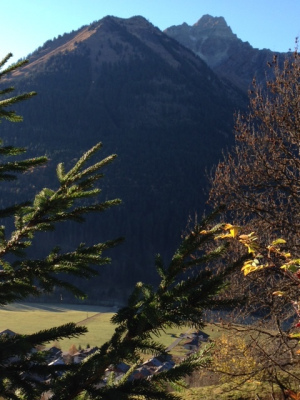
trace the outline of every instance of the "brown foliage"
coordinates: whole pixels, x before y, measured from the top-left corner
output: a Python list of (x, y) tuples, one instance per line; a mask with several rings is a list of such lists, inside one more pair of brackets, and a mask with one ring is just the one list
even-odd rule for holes
[[(231, 215), (227, 220), (244, 227), (248, 233), (254, 230), (259, 238), (260, 245), (264, 248), (275, 239), (282, 237), (287, 240), (286, 251), (291, 251), (294, 257), (299, 257), (300, 248), (300, 57), (297, 49), (289, 55), (281, 68), (278, 58), (274, 58), (270, 66), (274, 71), (274, 80), (268, 81), (265, 89), (260, 88), (253, 80), (253, 90), (249, 92), (250, 103), (248, 115), (237, 115), (235, 127), (236, 144), (232, 151), (218, 165), (212, 178), (212, 186), (210, 194), (210, 202), (215, 205), (225, 204)], [(285, 388), (299, 383), (298, 373), (294, 374), (299, 366), (298, 342), (291, 337), (290, 333), (295, 330), (293, 320), (298, 311), (293, 305), (299, 297), (299, 282), (279, 268), (283, 261), (277, 253), (275, 259), (268, 259), (270, 267), (243, 278), (238, 274), (232, 277), (230, 290), (237, 293), (244, 292), (247, 296), (247, 303), (238, 317), (255, 317), (245, 331), (258, 367), (253, 369), (253, 374), (263, 372), (265, 379), (280, 386), (283, 392)], [(276, 291), (286, 292), (284, 297), (273, 296)], [(293, 383), (287, 382), (291, 378)]]
[(300, 243), (300, 129), (300, 56), (297, 49), (284, 62), (283, 68), (279, 68), (279, 61), (275, 57), (270, 67), (274, 69), (275, 76), (274, 80), (267, 82), (266, 91), (262, 90), (253, 80), (253, 90), (249, 92), (250, 102), (249, 114), (245, 115), (237, 115), (235, 129), (236, 144), (231, 153), (224, 157), (224, 161), (219, 163), (212, 179), (212, 188), (210, 194), (210, 200), (214, 205), (224, 203), (231, 212), (233, 220), (245, 226), (250, 220), (261, 237), (265, 236), (268, 241), (274, 237), (282, 236), (299, 249)]

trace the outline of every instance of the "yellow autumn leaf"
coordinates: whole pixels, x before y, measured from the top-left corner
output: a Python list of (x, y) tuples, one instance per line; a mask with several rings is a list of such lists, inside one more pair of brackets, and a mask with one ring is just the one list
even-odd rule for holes
[(287, 241), (281, 238), (279, 238), (277, 239), (271, 242), (273, 243), (270, 243), (274, 246), (275, 246), (279, 244), (285, 244), (286, 242)]
[(252, 232), (251, 233), (247, 235), (245, 234), (239, 236), (239, 239), (240, 243), (241, 243), (248, 248), (248, 253), (255, 253), (258, 249), (259, 247), (257, 243), (254, 242), (257, 240), (257, 237), (253, 235), (256, 233)]
[(285, 293), (282, 291), (275, 291), (271, 294), (281, 297), (284, 296)]
[(288, 252), (288, 253), (283, 252), (281, 253), (284, 257), (289, 258), (291, 257), (291, 253)]
[(240, 226), (229, 224), (225, 224), (224, 229), (225, 230), (229, 230), (231, 237), (236, 237), (241, 228), (240, 227)]
[(255, 253), (258, 247), (256, 246), (258, 245), (249, 244), (244, 245), (248, 248), (248, 252), (249, 254), (254, 253)]
[[(294, 333), (296, 332), (292, 333), (291, 332), (288, 336), (291, 338), (296, 339), (300, 339), (300, 333), (298, 332)], [(300, 350), (296, 351), (300, 353)]]
[(253, 261), (249, 261), (245, 262), (241, 270), (243, 271), (244, 275), (245, 276), (255, 271), (259, 270), (263, 268), (263, 266), (253, 263)]
[(245, 267), (245, 265), (242, 269), (242, 270), (244, 274), (244, 276), (248, 275), (248, 274), (253, 272), (257, 270), (257, 267), (253, 266), (249, 266)]
[(258, 250), (258, 246), (257, 243), (252, 242), (252, 241), (249, 242), (243, 242), (243, 245), (244, 243), (245, 247), (247, 247), (249, 255), (251, 253), (255, 254), (254, 253)]

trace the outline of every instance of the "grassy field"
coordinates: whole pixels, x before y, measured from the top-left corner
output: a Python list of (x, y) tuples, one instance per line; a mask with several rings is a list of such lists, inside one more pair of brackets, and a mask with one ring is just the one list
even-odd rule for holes
[(77, 338), (64, 340), (59, 342), (60, 347), (64, 350), (68, 350), (72, 344), (84, 347), (88, 344), (92, 346), (100, 345), (109, 339), (114, 329), (113, 325), (109, 322), (115, 310), (112, 308), (96, 306), (74, 305), (41, 304), (29, 303), (23, 303), (21, 304), (14, 304), (0, 308), (0, 331), (8, 329), (21, 334), (28, 334), (70, 322), (74, 322), (88, 327), (89, 332)]
[[(21, 334), (28, 334), (70, 322), (74, 322), (88, 327), (88, 333), (77, 338), (61, 340), (59, 343), (60, 348), (65, 351), (69, 349), (73, 343), (78, 349), (79, 345), (84, 349), (88, 344), (91, 346), (99, 346), (108, 340), (111, 336), (114, 330), (114, 326), (110, 322), (111, 318), (116, 310), (113, 308), (96, 306), (80, 305), (65, 305), (49, 304), (27, 303), (13, 304), (0, 308), (0, 331), (8, 329)], [(183, 333), (188, 331), (187, 326), (180, 329), (169, 329), (158, 339), (166, 348), (170, 345)], [(215, 327), (208, 325), (204, 330), (212, 339), (221, 334)], [(171, 353), (177, 356), (183, 356), (185, 352), (181, 346), (177, 346)]]
[[(107, 307), (78, 305), (59, 305), (55, 304), (21, 303), (0, 308), (0, 331), (8, 329), (21, 334), (28, 334), (70, 322), (74, 322), (80, 325), (85, 325), (88, 329), (88, 333), (77, 338), (63, 340), (58, 343), (63, 350), (68, 350), (72, 344), (84, 348), (88, 344), (91, 346), (99, 346), (109, 339), (114, 331), (114, 327), (110, 321), (114, 313), (115, 309)], [(180, 330), (171, 329), (164, 334), (159, 340), (167, 347), (183, 332), (187, 331), (187, 327)]]

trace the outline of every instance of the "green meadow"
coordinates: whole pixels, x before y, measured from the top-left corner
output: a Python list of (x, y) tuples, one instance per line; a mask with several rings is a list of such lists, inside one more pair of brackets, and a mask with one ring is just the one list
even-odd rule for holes
[[(99, 346), (109, 339), (114, 330), (114, 326), (109, 322), (114, 313), (114, 309), (106, 307), (83, 305), (65, 305), (49, 304), (24, 303), (20, 304), (11, 304), (0, 309), (0, 331), (9, 329), (17, 333), (24, 334), (34, 333), (38, 331), (67, 323), (72, 322), (87, 326), (89, 332), (77, 338), (67, 339), (54, 343), (60, 346), (62, 350), (67, 351), (73, 343), (77, 348), (80, 344), (83, 349), (86, 345), (95, 346)], [(53, 343), (48, 344), (53, 346)]]
[[(89, 332), (77, 338), (65, 339), (55, 343), (46, 344), (46, 346), (58, 345), (65, 352), (73, 345), (84, 348), (88, 345), (92, 347), (95, 346), (100, 346), (108, 340), (114, 331), (114, 326), (110, 321), (116, 309), (111, 307), (107, 307), (86, 305), (71, 305), (28, 303), (14, 303), (0, 308), (0, 331), (8, 329), (20, 334), (27, 334), (34, 333), (38, 331), (71, 322), (86, 326)], [(188, 327), (183, 327), (180, 329), (176, 328), (167, 330), (160, 336), (159, 341), (166, 347), (170, 346), (182, 333), (189, 331)], [(179, 356), (184, 355), (184, 349), (179, 345), (172, 350), (172, 354)], [(211, 326), (208, 326), (203, 330), (214, 337), (216, 333)]]
[[(38, 331), (71, 322), (86, 326), (89, 332), (77, 338), (65, 339), (55, 343), (49, 343), (49, 346), (58, 345), (62, 350), (66, 351), (73, 345), (84, 348), (88, 345), (91, 346), (99, 346), (109, 340), (114, 330), (114, 326), (111, 322), (111, 319), (114, 314), (115, 309), (108, 307), (81, 305), (67, 305), (28, 303), (22, 303), (18, 304), (11, 304), (0, 309), (0, 331), (8, 329), (20, 334), (27, 334), (34, 333)], [(180, 330), (168, 330), (165, 334), (160, 337), (160, 341), (167, 347), (183, 332), (187, 331), (187, 327)]]

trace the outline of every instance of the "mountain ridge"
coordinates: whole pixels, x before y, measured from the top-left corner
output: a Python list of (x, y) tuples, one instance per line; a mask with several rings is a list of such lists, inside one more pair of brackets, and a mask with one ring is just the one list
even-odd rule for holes
[[(22, 71), (26, 71), (41, 62), (45, 62), (50, 57), (58, 53), (63, 53), (67, 51), (73, 51), (82, 45), (89, 39), (94, 39), (95, 47), (99, 47), (99, 40), (103, 39), (104, 34), (107, 42), (109, 42), (109, 48), (112, 49), (115, 43), (110, 42), (113, 36), (115, 42), (117, 41), (115, 33), (123, 28), (130, 34), (140, 40), (151, 49), (155, 51), (159, 52), (159, 44), (159, 40), (152, 40), (166, 35), (140, 15), (124, 19), (112, 16), (107, 16), (89, 25), (84, 26), (73, 32), (48, 41), (38, 49), (33, 52), (29, 57), (29, 63), (20, 71), (15, 72), (15, 74), (22, 74)], [(104, 54), (105, 62), (114, 62), (119, 61), (121, 49), (113, 49), (117, 53), (118, 57), (111, 51)], [(176, 59), (170, 57), (166, 60), (175, 66), (179, 65)], [(128, 48), (122, 52), (122, 56), (126, 59), (131, 55)], [(162, 52), (160, 53), (163, 57), (167, 56)], [(186, 55), (188, 56), (189, 49), (187, 48)], [(165, 37), (164, 40), (169, 40)], [(111, 33), (115, 31), (113, 35)], [(104, 51), (108, 49), (106, 47)]]
[(45, 242), (35, 250), (35, 257), (50, 244), (71, 251), (75, 241), (91, 244), (96, 236), (100, 241), (122, 236), (126, 237), (125, 243), (111, 254), (113, 261), (112, 267), (104, 267), (105, 280), (99, 278), (88, 284), (79, 283), (88, 291), (92, 302), (99, 298), (120, 297), (137, 281), (156, 282), (154, 255), (159, 252), (166, 261), (177, 247), (189, 216), (204, 209), (207, 184), (206, 169), (210, 169), (221, 157), (223, 149), (233, 144), (233, 113), (247, 104), (242, 92), (218, 77), (202, 59), (141, 17), (135, 17), (124, 20), (116, 17), (107, 17), (47, 43), (31, 55), (28, 65), (18, 74), (12, 74), (9, 83), (22, 92), (36, 90), (39, 96), (17, 107), (25, 122), (17, 125), (2, 123), (2, 138), (19, 146), (29, 146), (30, 157), (47, 153), (50, 159), (49, 165), (37, 174), (22, 177), (23, 184), (17, 189), (10, 189), (1, 199), (2, 203), (10, 198), (28, 198), (40, 188), (55, 185), (54, 172), (57, 163), (64, 161), (67, 169), (82, 152), (101, 140), (104, 146), (104, 156), (114, 153), (119, 157), (106, 171), (106, 176), (102, 183), (102, 194), (105, 199), (117, 197), (123, 199), (123, 205), (100, 216), (87, 219), (86, 232), (77, 225), (70, 230), (61, 226), (54, 234), (48, 233)]
[(185, 23), (181, 25), (168, 27), (164, 32), (191, 50), (208, 64), (219, 77), (227, 79), (246, 93), (251, 85), (252, 80), (255, 76), (258, 83), (263, 84), (266, 78), (266, 74), (270, 76), (267, 66), (268, 62), (272, 61), (274, 55), (280, 56), (283, 53), (273, 52), (268, 49), (264, 49), (260, 50), (252, 47), (248, 42), (244, 42), (233, 33), (223, 17), (213, 17), (210, 15), (203, 15), (195, 24), (190, 26)]

